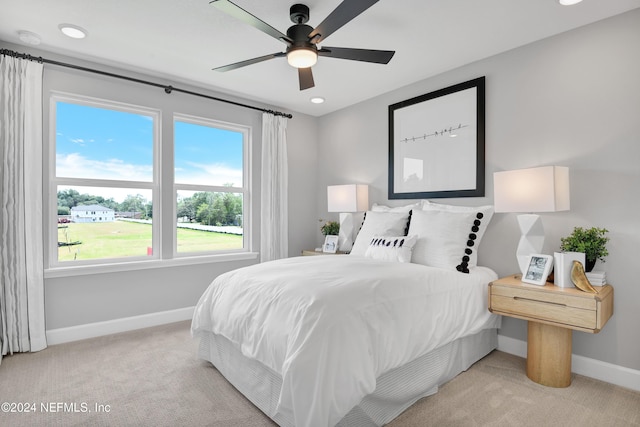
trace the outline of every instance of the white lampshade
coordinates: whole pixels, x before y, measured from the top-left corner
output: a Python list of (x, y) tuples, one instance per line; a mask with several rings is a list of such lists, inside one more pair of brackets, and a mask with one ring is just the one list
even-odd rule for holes
[(317, 60), (317, 54), (314, 50), (305, 48), (299, 48), (290, 51), (287, 55), (287, 60), (290, 65), (296, 68), (308, 68), (316, 64)]
[(554, 166), (541, 167), (499, 172), (494, 172), (494, 202), (495, 212), (545, 212), (566, 211), (570, 209), (569, 175), (568, 167)]
[[(494, 172), (494, 206), (495, 212), (507, 212), (522, 213), (566, 211), (570, 208), (569, 174), (568, 167), (552, 166), (541, 167), (500, 172)], [(530, 254), (540, 254), (544, 245), (544, 230), (540, 216), (533, 214), (522, 214), (517, 217), (521, 234), (516, 253), (517, 260), (523, 276), (527, 269), (527, 260)]]
[(360, 212), (368, 210), (368, 185), (356, 184), (349, 184), (347, 185), (335, 185), (327, 187), (328, 212)]

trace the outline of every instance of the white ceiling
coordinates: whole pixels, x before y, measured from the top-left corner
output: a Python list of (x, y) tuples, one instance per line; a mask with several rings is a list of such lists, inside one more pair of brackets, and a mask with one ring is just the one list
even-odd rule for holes
[[(42, 41), (37, 48), (149, 74), (166, 84), (189, 83), (315, 116), (319, 116), (474, 61), (633, 9), (640, 7), (640, 0), (586, 0), (574, 6), (560, 6), (556, 0), (381, 0), (328, 38), (323, 44), (327, 46), (395, 50), (396, 54), (388, 65), (373, 64), (322, 57), (313, 68), (316, 87), (303, 91), (298, 90), (297, 70), (288, 65), (285, 58), (278, 58), (225, 73), (213, 72), (212, 68), (285, 50), (284, 44), (220, 11), (204, 0), (0, 0), (0, 40), (20, 44), (17, 31), (26, 30), (38, 34)], [(236, 0), (235, 3), (284, 33), (291, 24), (288, 9), (296, 0)], [(315, 28), (342, 0), (304, 0), (312, 12), (308, 24)], [(84, 27), (90, 35), (81, 40), (71, 39), (61, 34), (57, 26), (63, 22)], [(316, 95), (326, 98), (324, 105), (311, 104), (309, 100)]]

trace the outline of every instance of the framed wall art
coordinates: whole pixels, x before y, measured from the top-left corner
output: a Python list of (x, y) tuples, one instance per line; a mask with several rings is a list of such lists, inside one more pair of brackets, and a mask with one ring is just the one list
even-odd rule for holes
[(481, 77), (400, 102), (389, 106), (389, 170), (388, 199), (475, 197), (483, 197), (485, 189), (485, 77)]

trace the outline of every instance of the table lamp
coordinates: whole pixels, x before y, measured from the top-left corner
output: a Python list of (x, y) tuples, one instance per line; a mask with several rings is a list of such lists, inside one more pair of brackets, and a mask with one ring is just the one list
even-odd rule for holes
[(544, 212), (567, 211), (570, 207), (569, 176), (568, 167), (556, 166), (539, 167), (499, 172), (494, 172), (494, 204), (495, 212), (512, 213), (528, 212), (517, 216), (521, 234), (516, 254), (521, 272), (525, 274), (527, 270), (527, 260), (529, 255), (541, 253), (544, 243), (544, 230), (540, 216), (532, 212)]
[(333, 185), (327, 187), (328, 212), (340, 212), (340, 227), (338, 239), (338, 250), (346, 252), (350, 251), (353, 245), (355, 226), (353, 213), (366, 211), (368, 208), (368, 185), (356, 184), (350, 184), (346, 185)]

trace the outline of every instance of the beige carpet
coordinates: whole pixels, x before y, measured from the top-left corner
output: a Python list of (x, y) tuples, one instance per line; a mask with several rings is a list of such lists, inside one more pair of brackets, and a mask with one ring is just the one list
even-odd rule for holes
[[(195, 359), (197, 343), (189, 337), (189, 321), (50, 347), (42, 352), (7, 356), (0, 363), (0, 403), (9, 401), (12, 410), (32, 411), (28, 413), (0, 413), (0, 426), (213, 426), (228, 427), (275, 426), (272, 422), (235, 390), (209, 363)], [(524, 373), (525, 359), (495, 351), (444, 386), (436, 395), (422, 399), (391, 423), (391, 427), (420, 426), (640, 426), (640, 393), (628, 390), (584, 377), (575, 375), (571, 387), (564, 389), (552, 389), (530, 382)]]

